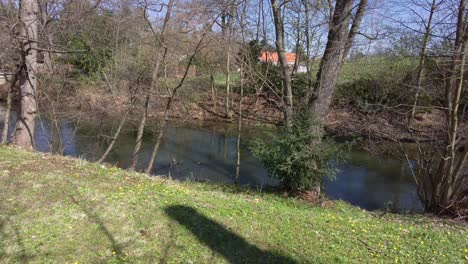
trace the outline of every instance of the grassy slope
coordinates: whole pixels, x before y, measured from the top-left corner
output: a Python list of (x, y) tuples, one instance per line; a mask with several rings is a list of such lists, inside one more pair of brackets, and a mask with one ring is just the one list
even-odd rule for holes
[(438, 221), (419, 215), (410, 217), (387, 214), (382, 217), (342, 203), (337, 203), (329, 209), (312, 206), (297, 200), (245, 191), (237, 193), (228, 187), (204, 184), (180, 183), (146, 178), (145, 176), (74, 159), (19, 151), (0, 146), (0, 262), (8, 263), (17, 261), (73, 263), (117, 262), (172, 263), (230, 263), (316, 262), (383, 262), (462, 263), (468, 259), (467, 227), (463, 225)]

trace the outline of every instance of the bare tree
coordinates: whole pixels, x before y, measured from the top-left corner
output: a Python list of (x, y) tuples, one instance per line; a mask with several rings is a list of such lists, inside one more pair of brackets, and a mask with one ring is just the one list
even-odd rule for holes
[(154, 65), (151, 83), (151, 86), (147, 90), (145, 96), (144, 103), (144, 107), (141, 116), (140, 123), (138, 128), (136, 140), (134, 148), (132, 153), (131, 164), (130, 168), (133, 170), (136, 168), (138, 161), (139, 154), (142, 143), (144, 130), (145, 128), (151, 101), (152, 94), (158, 84), (159, 80), (159, 76), (160, 66), (162, 61), (167, 53), (167, 46), (165, 46), (165, 39), (166, 31), (171, 15), (174, 4), (174, 0), (169, 0), (168, 4), (167, 4), (165, 16), (161, 29), (159, 33), (156, 32), (152, 25), (147, 13), (148, 3), (145, 3), (144, 15), (148, 24), (152, 31), (153, 35), (157, 41), (159, 45), (156, 52), (157, 53)]
[(424, 26), (425, 30), (423, 38), (421, 50), (419, 58), (417, 77), (417, 84), (413, 107), (411, 113), (411, 119), (413, 119), (415, 114), (418, 102), (419, 97), (422, 87), (422, 83), (427, 53), (427, 48), (431, 33), (432, 29), (432, 23), (433, 19), (437, 6), (437, 0), (432, 0), (432, 1), (429, 13), (429, 17), (427, 22)]
[(6, 100), (6, 110), (4, 120), (4, 125), (1, 137), (2, 138), (0, 143), (4, 144), (8, 142), (8, 133), (10, 125), (11, 105), (13, 89), (16, 84), (18, 75), (17, 71), (11, 81), (11, 83), (7, 89)]
[(467, 216), (466, 205), (468, 197), (467, 181), (468, 177), (466, 165), (468, 158), (468, 147), (466, 139), (466, 128), (461, 128), (459, 118), (465, 118), (465, 112), (460, 107), (464, 86), (466, 55), (468, 48), (468, 20), (466, 16), (466, 0), (459, 0), (456, 28), (456, 36), (453, 44), (452, 57), (450, 61), (448, 74), (444, 89), (445, 93), (446, 125), (447, 123), (446, 139), (441, 145), (434, 142), (434, 146), (427, 151), (420, 146), (418, 164), (419, 173), (415, 175), (418, 188), (418, 194), (422, 201), (426, 210), (432, 212), (440, 214), (462, 214), (462, 216)]
[(284, 24), (282, 14), (282, 6), (286, 4), (287, 2), (280, 3), (276, 0), (271, 0), (271, 4), (273, 13), (276, 37), (276, 49), (278, 54), (278, 58), (281, 69), (283, 90), (285, 95), (285, 110), (284, 108), (285, 125), (290, 128), (292, 124), (293, 106), (293, 102), (291, 80), (291, 74), (286, 58), (285, 54), (284, 35)]
[[(238, 182), (240, 175), (241, 154), (240, 151), (241, 140), (242, 126), (242, 111), (244, 91), (244, 80), (245, 70), (244, 63), (249, 59), (241, 55), (239, 59), (240, 63), (240, 71), (239, 69), (240, 77), (240, 94), (238, 116), (238, 124), (237, 147), (236, 171), (236, 182)], [(242, 42), (242, 46), (246, 46), (245, 39), (246, 16), (247, 12), (247, 8), (249, 4), (249, 0), (244, 0), (242, 7), (242, 12), (240, 16), (240, 27)]]
[(234, 19), (237, 7), (236, 2), (230, 0), (225, 3), (226, 5), (222, 11), (222, 30), (223, 36), (226, 42), (227, 47), (226, 54), (225, 85), (226, 86), (225, 105), (225, 110), (227, 118), (232, 119), (232, 112), (230, 108), (231, 80), (231, 61), (232, 45), (234, 30)]
[[(336, 83), (344, 61), (358, 31), (367, 5), (367, 0), (361, 0), (353, 20), (352, 19), (353, 0), (337, 0), (335, 6), (331, 23), (329, 30), (327, 43), (325, 49), (317, 76), (317, 81), (308, 104), (310, 118), (318, 121), (324, 124), (329, 110), (336, 87)], [(349, 29), (351, 20), (354, 21)]]
[(38, 15), (39, 11), (39, 6), (37, 0), (22, 0), (20, 3), (20, 20), (22, 24), (20, 37), (21, 43), (21, 55), (20, 85), (19, 89), (20, 97), (18, 108), (19, 108), (19, 113), (13, 137), (13, 143), (21, 148), (32, 149), (34, 142), (35, 122), (37, 110), (36, 93), (37, 95), (37, 46), (39, 19)]
[(200, 39), (193, 53), (190, 57), (185, 69), (184, 74), (180, 81), (174, 88), (170, 90), (170, 94), (165, 106), (164, 115), (161, 126), (160, 126), (158, 135), (152, 151), (150, 159), (147, 167), (145, 171), (148, 175), (151, 173), (160, 145), (164, 136), (165, 131), (167, 124), (169, 120), (169, 113), (171, 109), (172, 104), (174, 100), (178, 90), (182, 87), (186, 79), (194, 58), (200, 50), (202, 46), (203, 41), (206, 35), (206, 31)]

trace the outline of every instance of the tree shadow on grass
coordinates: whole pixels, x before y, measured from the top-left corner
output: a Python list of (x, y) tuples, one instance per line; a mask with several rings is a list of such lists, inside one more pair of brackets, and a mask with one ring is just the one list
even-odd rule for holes
[(122, 261), (123, 259), (123, 249), (127, 246), (120, 243), (116, 240), (114, 236), (109, 230), (104, 222), (98, 215), (81, 203), (74, 197), (72, 195), (68, 195), (73, 204), (77, 205), (86, 215), (91, 222), (93, 222), (98, 225), (98, 226), (100, 230), (103, 234), (109, 241), (111, 244), (111, 249), (117, 260)]
[(200, 242), (206, 245), (216, 252), (222, 255), (231, 263), (296, 263), (296, 261), (290, 258), (277, 253), (263, 250), (250, 243), (236, 233), (228, 230), (220, 224), (208, 218), (191, 207), (179, 205), (165, 208), (166, 214), (190, 231), (195, 235)]
[[(20, 230), (18, 226), (13, 224), (8, 218), (5, 220), (0, 219), (0, 263), (6, 263), (8, 257), (13, 257), (17, 263), (28, 263), (36, 257), (33, 255), (28, 253), (25, 245), (23, 237)], [(19, 250), (13, 255), (7, 255), (6, 250), (3, 244), (7, 238), (7, 234), (4, 230), (7, 224), (8, 222), (14, 233), (16, 245)]]

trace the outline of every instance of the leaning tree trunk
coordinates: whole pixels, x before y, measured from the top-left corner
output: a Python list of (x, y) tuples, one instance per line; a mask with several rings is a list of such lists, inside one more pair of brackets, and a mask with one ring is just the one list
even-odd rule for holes
[(38, 15), (39, 8), (37, 0), (22, 0), (20, 3), (20, 21), (22, 22), (21, 39), (21, 59), (20, 82), (19, 92), (20, 98), (18, 108), (18, 118), (12, 140), (13, 144), (22, 148), (31, 149), (33, 148), (35, 125), (35, 121), (37, 110), (36, 96), (37, 82), (36, 78), (37, 68), (37, 41), (39, 20)]
[(153, 92), (158, 85), (159, 79), (159, 71), (162, 58), (163, 60), (164, 55), (161, 55), (161, 52), (159, 52), (156, 59), (155, 65), (153, 71), (151, 85), (147, 90), (145, 94), (145, 98), (143, 112), (142, 110), (141, 117), (139, 127), (138, 127), (136, 140), (132, 154), (131, 158), (131, 162), (130, 169), (135, 170), (137, 166), (139, 157), (140, 150), (143, 142), (143, 137), (150, 108), (152, 97)]
[[(174, 100), (178, 90), (182, 87), (188, 75), (190, 68), (193, 64), (193, 60), (200, 50), (202, 44), (206, 34), (203, 34), (196, 47), (194, 52), (190, 57), (185, 69), (184, 74), (182, 78), (179, 82), (177, 86), (173, 88), (167, 101), (164, 113), (164, 118), (161, 125), (156, 142), (153, 147), (153, 148), (148, 165), (144, 173), (150, 174), (153, 169), (154, 163), (157, 157), (158, 151), (163, 139), (165, 130), (167, 125), (169, 121), (169, 111), (171, 110), (171, 106)], [(166, 60), (166, 54), (163, 57), (164, 64)]]
[(317, 77), (317, 81), (308, 104), (309, 108), (309, 118), (325, 125), (326, 117), (329, 111), (335, 90), (338, 77), (342, 68), (343, 62), (347, 55), (357, 33), (367, 4), (367, 0), (361, 0), (352, 25), (350, 30), (349, 26), (351, 18), (351, 13), (353, 5), (353, 0), (337, 0), (336, 3), (328, 35), (328, 38), (324, 54), (322, 58), (320, 68)]
[[(310, 133), (316, 134), (316, 139), (309, 143), (311, 147), (318, 147), (321, 142), (321, 136), (323, 132), (321, 124), (325, 124), (327, 115), (329, 111), (335, 90), (338, 77), (345, 59), (359, 28), (367, 4), (367, 0), (361, 0), (358, 7), (353, 23), (350, 29), (351, 13), (353, 6), (353, 0), (337, 0), (335, 6), (329, 30), (327, 43), (317, 76), (317, 81), (308, 103), (308, 115), (311, 122)], [(316, 184), (315, 191), (317, 195), (320, 195), (321, 179)], [(319, 123), (318, 126), (313, 124)], [(316, 164), (316, 161), (311, 161)]]
[(427, 47), (429, 40), (431, 32), (432, 24), (433, 17), (437, 6), (437, 2), (436, 0), (432, 0), (432, 2), (429, 17), (428, 22), (425, 28), (425, 33), (423, 39), (422, 47), (421, 49), (418, 68), (417, 77), (417, 86), (413, 105), (411, 113), (411, 118), (410, 120), (414, 119), (418, 102), (419, 97), (422, 89), (422, 83), (424, 70), (426, 59)]
[(103, 154), (99, 159), (97, 162), (100, 163), (102, 163), (106, 158), (111, 151), (116, 141), (119, 136), (122, 129), (125, 123), (130, 112), (130, 107), (125, 113), (120, 122), (118, 127), (113, 136), (111, 139), (111, 141), (107, 148)]
[(291, 74), (287, 62), (285, 55), (284, 34), (284, 25), (280, 7), (277, 0), (271, 0), (271, 4), (272, 8), (274, 21), (276, 37), (276, 49), (278, 54), (278, 58), (281, 69), (283, 89), (286, 95), (285, 98), (285, 107), (284, 112), (285, 124), (288, 128), (292, 126), (293, 104), (293, 99), (291, 81)]
[(158, 41), (163, 46), (156, 49), (157, 55), (154, 67), (152, 76), (151, 85), (145, 93), (144, 108), (141, 114), (140, 124), (139, 125), (135, 145), (132, 153), (130, 169), (135, 170), (137, 166), (139, 157), (140, 149), (142, 144), (144, 131), (146, 123), (148, 116), (148, 112), (150, 108), (152, 94), (158, 84), (159, 80), (159, 71), (161, 63), (164, 57), (167, 52), (167, 47), (163, 45), (165, 45), (165, 38), (167, 26), (169, 22), (174, 4), (174, 0), (169, 0), (163, 24), (158, 36), (154, 30), (145, 10), (145, 18), (153, 33), (155, 37)]

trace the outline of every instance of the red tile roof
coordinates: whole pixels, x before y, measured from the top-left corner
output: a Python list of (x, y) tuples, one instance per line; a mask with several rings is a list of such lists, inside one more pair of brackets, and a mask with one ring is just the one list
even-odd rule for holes
[[(267, 61), (272, 62), (278, 62), (278, 53), (276, 52), (261, 52), (259, 60), (265, 62)], [(285, 53), (286, 61), (289, 63), (294, 63), (296, 59), (296, 53)]]

